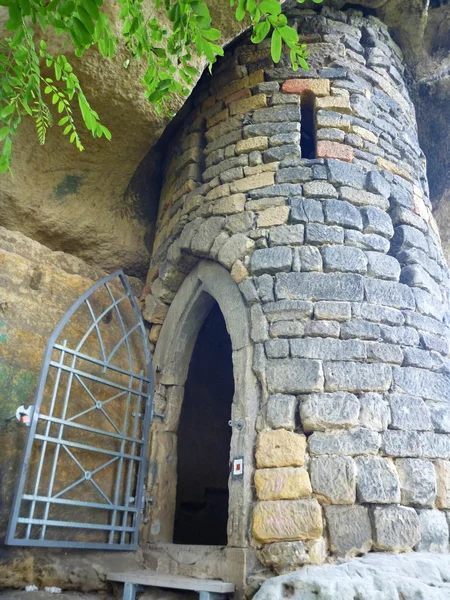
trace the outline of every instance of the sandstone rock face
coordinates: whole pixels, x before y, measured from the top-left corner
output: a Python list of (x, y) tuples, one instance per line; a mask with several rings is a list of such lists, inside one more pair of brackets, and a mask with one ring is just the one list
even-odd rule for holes
[(362, 600), (372, 600), (378, 596), (386, 600), (413, 600), (420, 596), (434, 600), (446, 600), (450, 593), (450, 585), (445, 574), (450, 566), (450, 558), (446, 556), (420, 553), (415, 553), (407, 555), (389, 556), (379, 554), (370, 554), (362, 558), (353, 560), (347, 563), (335, 566), (310, 567), (290, 574), (274, 578), (264, 583), (258, 593), (254, 596), (255, 600), (280, 600), (288, 595), (295, 600), (305, 600), (310, 597), (325, 600), (338, 596), (343, 600), (353, 600), (356, 596)]

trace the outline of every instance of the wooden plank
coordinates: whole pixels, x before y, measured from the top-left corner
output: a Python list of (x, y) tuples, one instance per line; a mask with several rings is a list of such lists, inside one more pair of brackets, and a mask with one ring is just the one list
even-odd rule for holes
[(153, 571), (141, 570), (143, 571), (131, 571), (119, 573), (107, 573), (107, 580), (125, 583), (130, 583), (163, 588), (187, 590), (191, 591), (202, 592), (200, 591), (223, 593), (232, 593), (236, 590), (234, 584), (217, 580), (198, 579), (194, 578), (175, 575), (166, 574)]

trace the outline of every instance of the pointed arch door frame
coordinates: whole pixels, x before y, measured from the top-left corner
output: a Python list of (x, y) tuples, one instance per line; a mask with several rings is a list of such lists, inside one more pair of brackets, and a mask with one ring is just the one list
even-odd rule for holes
[[(143, 494), (149, 429), (153, 414), (153, 377), (152, 362), (145, 328), (140, 311), (129, 283), (123, 271), (119, 270), (99, 281), (81, 295), (69, 309), (51, 335), (47, 344), (42, 365), (18, 482), (15, 493), (5, 543), (16, 546), (58, 547), (110, 550), (133, 550), (137, 548), (141, 513), (144, 501)], [(116, 493), (111, 499), (104, 494), (105, 503), (76, 501), (52, 496), (50, 485), (47, 497), (39, 493), (39, 481), (42, 471), (45, 453), (48, 444), (54, 444), (57, 457), (61, 448), (69, 452), (78, 449), (111, 457), (109, 463), (117, 461), (119, 477), (126, 477), (124, 502), (118, 502)], [(64, 419), (65, 407), (61, 418), (53, 417), (53, 410), (57, 392), (53, 391), (49, 414), (40, 413), (50, 369), (56, 369), (55, 379), (57, 388), (61, 371), (69, 372), (69, 382), (76, 377), (89, 379), (127, 394), (126, 414), (122, 431), (102, 430)], [(75, 349), (57, 342), (59, 337), (70, 320), (83, 305), (88, 309), (92, 322), (83, 339), (93, 331), (97, 333), (101, 351), (102, 361), (80, 352), (81, 341)], [(144, 354), (145, 372), (135, 373), (131, 363), (128, 371), (110, 362), (121, 344), (125, 344), (130, 359), (129, 338), (134, 331), (138, 331)], [(49, 507), (56, 503), (74, 511), (74, 506), (106, 512), (106, 519), (101, 523), (90, 522), (56, 521), (48, 518)], [(100, 322), (112, 310), (116, 315), (122, 336), (108, 357), (106, 354), (99, 326)], [(65, 440), (63, 431), (66, 426), (87, 432), (101, 441), (102, 437), (114, 438), (121, 447), (118, 452), (99, 445)], [(51, 528), (88, 529), (93, 536), (97, 531), (102, 541), (82, 541), (59, 539), (48, 539), (45, 532)], [(32, 453), (36, 451), (36, 440), (40, 443), (39, 465), (33, 487), (34, 493), (26, 492), (27, 477)], [(95, 315), (89, 300), (92, 295), (103, 287), (109, 299), (106, 307), (99, 315)], [(101, 368), (104, 377), (84, 372), (75, 367), (78, 358)], [(44, 518), (33, 518), (34, 510), (29, 510), (29, 517), (23, 517), (23, 503), (34, 508), (37, 503), (45, 503)], [(129, 329), (121, 312), (121, 302), (129, 302), (135, 321)], [(109, 369), (128, 379), (128, 386), (107, 379), (107, 375)], [(109, 284), (117, 279), (124, 293), (119, 298), (115, 297)], [(56, 423), (60, 432), (57, 438), (50, 436), (50, 423)], [(133, 434), (127, 431), (128, 412), (133, 415)], [(37, 539), (30, 536), (32, 526), (41, 527)], [(54, 483), (57, 461), (54, 460), (49, 480)], [(44, 435), (37, 433), (38, 424), (44, 421), (46, 426)], [(69, 385), (65, 392), (64, 404), (69, 404), (71, 391)], [(63, 356), (72, 356), (72, 365), (63, 363)], [(102, 409), (102, 402), (97, 401), (91, 393), (95, 408)], [(84, 478), (93, 482), (91, 471), (84, 471)], [(61, 357), (59, 362), (54, 361), (55, 350), (59, 352)], [(78, 463), (79, 470), (83, 473), (83, 465)], [(134, 413), (130, 397), (135, 402)], [(125, 451), (127, 443), (132, 450)], [(136, 424), (140, 418), (143, 425)]]

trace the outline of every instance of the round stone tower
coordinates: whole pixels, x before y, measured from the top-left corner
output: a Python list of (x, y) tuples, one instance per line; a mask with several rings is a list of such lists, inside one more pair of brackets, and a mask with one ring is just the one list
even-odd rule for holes
[(165, 416), (153, 429), (151, 491), (154, 501), (147, 533), (148, 541), (171, 542), (175, 499), (177, 430), (189, 362), (198, 332), (214, 300), (218, 303), (231, 338), (235, 390), (233, 399), (229, 491), (228, 549), (255, 549), (259, 561), (276, 572), (371, 551), (448, 551), (450, 504), (450, 379), (448, 313), (448, 275), (428, 195), (425, 159), (418, 143), (414, 109), (408, 93), (401, 53), (382, 23), (357, 11), (339, 12), (324, 8), (319, 13), (292, 8), (287, 17), (308, 45), (310, 70), (293, 72), (285, 55), (277, 66), (272, 63), (268, 43), (255, 47), (247, 38), (238, 42), (207, 76), (203, 77), (168, 147), (152, 261), (149, 273), (144, 314), (151, 325), (150, 341), (155, 344), (156, 410)]

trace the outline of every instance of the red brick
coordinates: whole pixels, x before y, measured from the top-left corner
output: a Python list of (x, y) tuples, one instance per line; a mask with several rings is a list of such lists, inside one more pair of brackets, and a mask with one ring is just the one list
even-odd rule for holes
[(317, 144), (317, 158), (333, 158), (338, 159), (349, 162), (353, 161), (353, 148), (347, 145), (335, 142), (329, 141), (318, 141)]
[(282, 93), (298, 94), (311, 93), (317, 97), (328, 96), (330, 93), (330, 81), (327, 79), (291, 79), (285, 81), (282, 85)]

